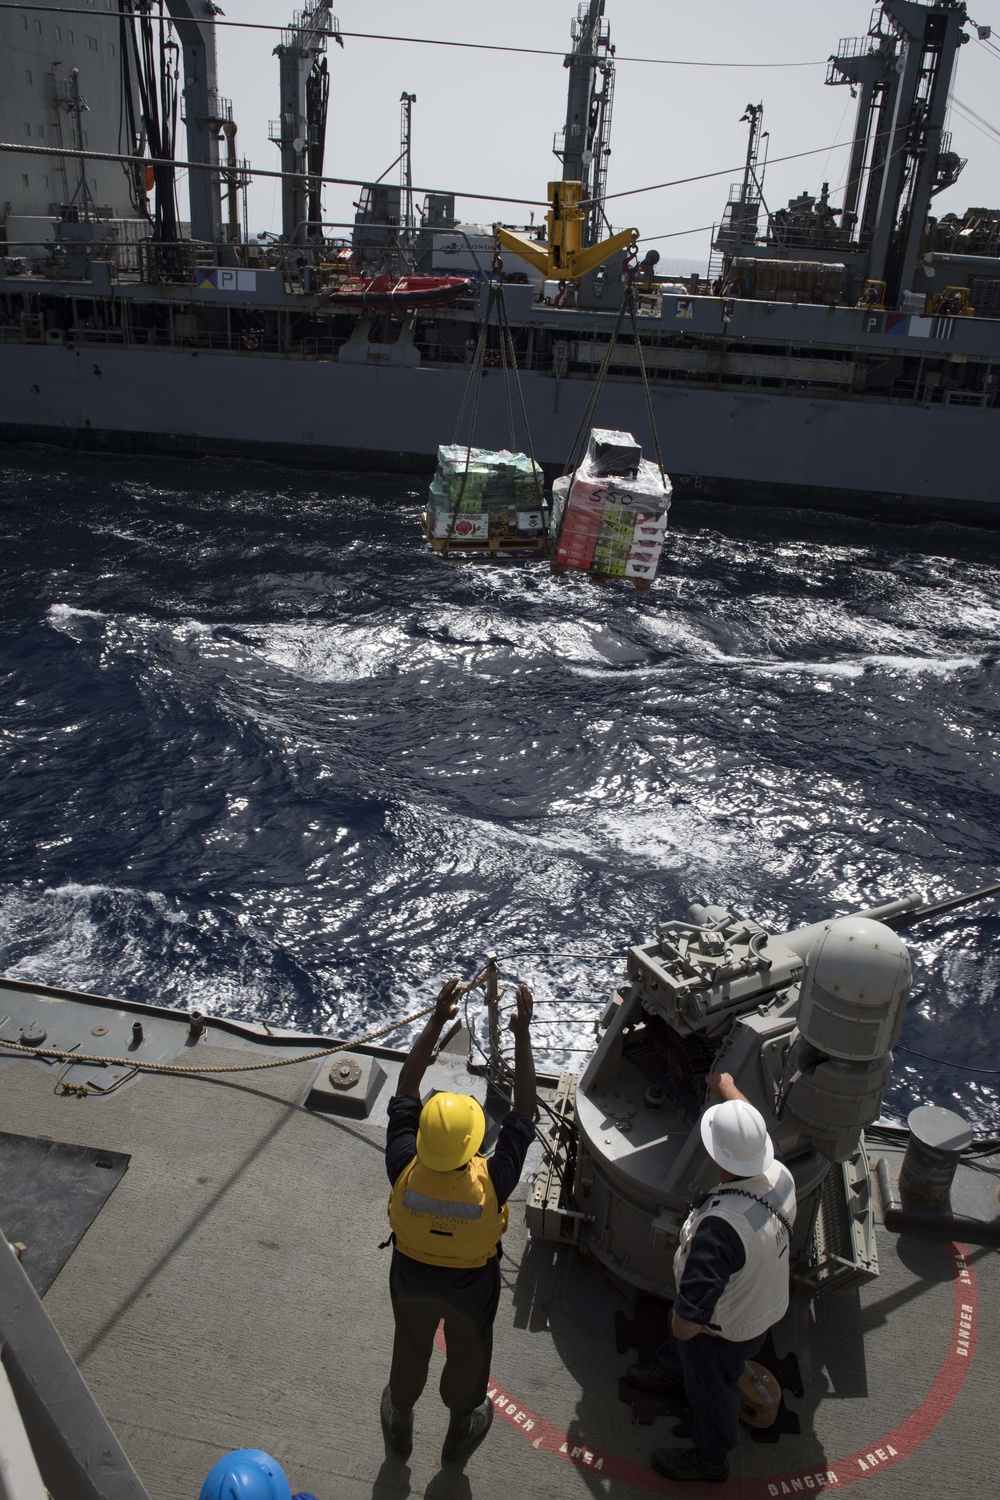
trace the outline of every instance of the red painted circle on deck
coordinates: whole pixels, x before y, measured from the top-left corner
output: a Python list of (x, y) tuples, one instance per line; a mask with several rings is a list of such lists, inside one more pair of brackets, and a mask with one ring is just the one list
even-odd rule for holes
[[(845, 1488), (904, 1460), (925, 1442), (953, 1404), (965, 1379), (975, 1351), (978, 1304), (976, 1280), (964, 1245), (950, 1243), (947, 1248), (953, 1264), (955, 1307), (949, 1349), (931, 1387), (915, 1411), (879, 1441), (839, 1459), (825, 1461), (825, 1468), (792, 1471), (768, 1476), (732, 1476), (742, 1500), (770, 1500), (785, 1495)], [(502, 1385), (491, 1378), (490, 1391), (496, 1411), (537, 1449), (571, 1464), (637, 1489), (665, 1494), (669, 1483), (644, 1464), (587, 1447), (512, 1398)], [(725, 1496), (726, 1486), (684, 1484), (683, 1494)]]

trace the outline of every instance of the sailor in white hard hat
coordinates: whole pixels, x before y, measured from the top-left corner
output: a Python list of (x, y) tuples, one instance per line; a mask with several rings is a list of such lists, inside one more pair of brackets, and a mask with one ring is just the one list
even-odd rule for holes
[(701, 1135), (706, 1151), (720, 1169), (721, 1185), (685, 1220), (673, 1263), (677, 1289), (668, 1341), (658, 1350), (655, 1364), (632, 1366), (627, 1377), (641, 1389), (685, 1392), (694, 1412), (693, 1448), (655, 1450), (650, 1459), (656, 1471), (676, 1481), (724, 1482), (729, 1476), (728, 1455), (739, 1439), (739, 1380), (747, 1361), (759, 1351), (768, 1329), (782, 1317), (788, 1306), (790, 1243), (795, 1214), (795, 1189), (791, 1173), (776, 1160), (763, 1116), (743, 1096), (728, 1073), (715, 1073), (708, 1078), (710, 1096), (718, 1100), (701, 1117)]

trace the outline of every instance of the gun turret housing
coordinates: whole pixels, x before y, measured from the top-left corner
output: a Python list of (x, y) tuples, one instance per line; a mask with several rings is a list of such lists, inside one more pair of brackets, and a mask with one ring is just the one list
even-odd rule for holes
[(600, 1040), (575, 1089), (575, 1169), (548, 1204), (533, 1226), (548, 1237), (571, 1238), (596, 1257), (618, 1280), (661, 1295), (673, 1295), (672, 1255), (684, 1216), (718, 1181), (718, 1172), (702, 1147), (699, 1121), (707, 1102), (706, 1080), (712, 1072), (726, 1071), (764, 1117), (776, 1148), (795, 1178), (798, 1206), (792, 1251), (794, 1273), (810, 1285), (843, 1285), (878, 1274), (863, 1129), (878, 1118), (910, 987), (910, 963), (905, 945), (891, 927), (873, 917), (896, 911), (894, 906), (776, 934), (719, 906), (697, 904), (681, 920), (663, 923), (653, 940), (628, 951), (628, 983), (620, 986), (599, 1027)]

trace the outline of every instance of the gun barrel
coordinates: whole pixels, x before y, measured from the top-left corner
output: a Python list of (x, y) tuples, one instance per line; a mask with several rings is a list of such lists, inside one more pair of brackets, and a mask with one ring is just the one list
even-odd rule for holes
[[(879, 914), (877, 919), (882, 921), (895, 930), (953, 911), (1000, 893), (1000, 882), (974, 891), (924, 905), (905, 906), (895, 912), (884, 916)], [(874, 916), (875, 912), (866, 912), (866, 916)]]
[(892, 918), (905, 916), (922, 907), (923, 897), (919, 894), (912, 894), (873, 908), (863, 910), (855, 915), (873, 920), (880, 921), (892, 927), (896, 925)]

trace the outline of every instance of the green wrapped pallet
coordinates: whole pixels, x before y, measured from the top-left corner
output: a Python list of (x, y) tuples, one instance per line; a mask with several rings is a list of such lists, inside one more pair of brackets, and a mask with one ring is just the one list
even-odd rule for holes
[[(509, 539), (525, 535), (518, 525), (518, 512), (539, 511), (543, 508), (544, 478), (542, 468), (526, 454), (453, 444), (439, 446), (437, 471), (430, 485), (427, 514), (433, 520), (433, 535), (448, 534), (449, 524), (444, 518), (471, 515), (485, 517), (490, 539)], [(456, 521), (451, 534), (458, 534)]]

